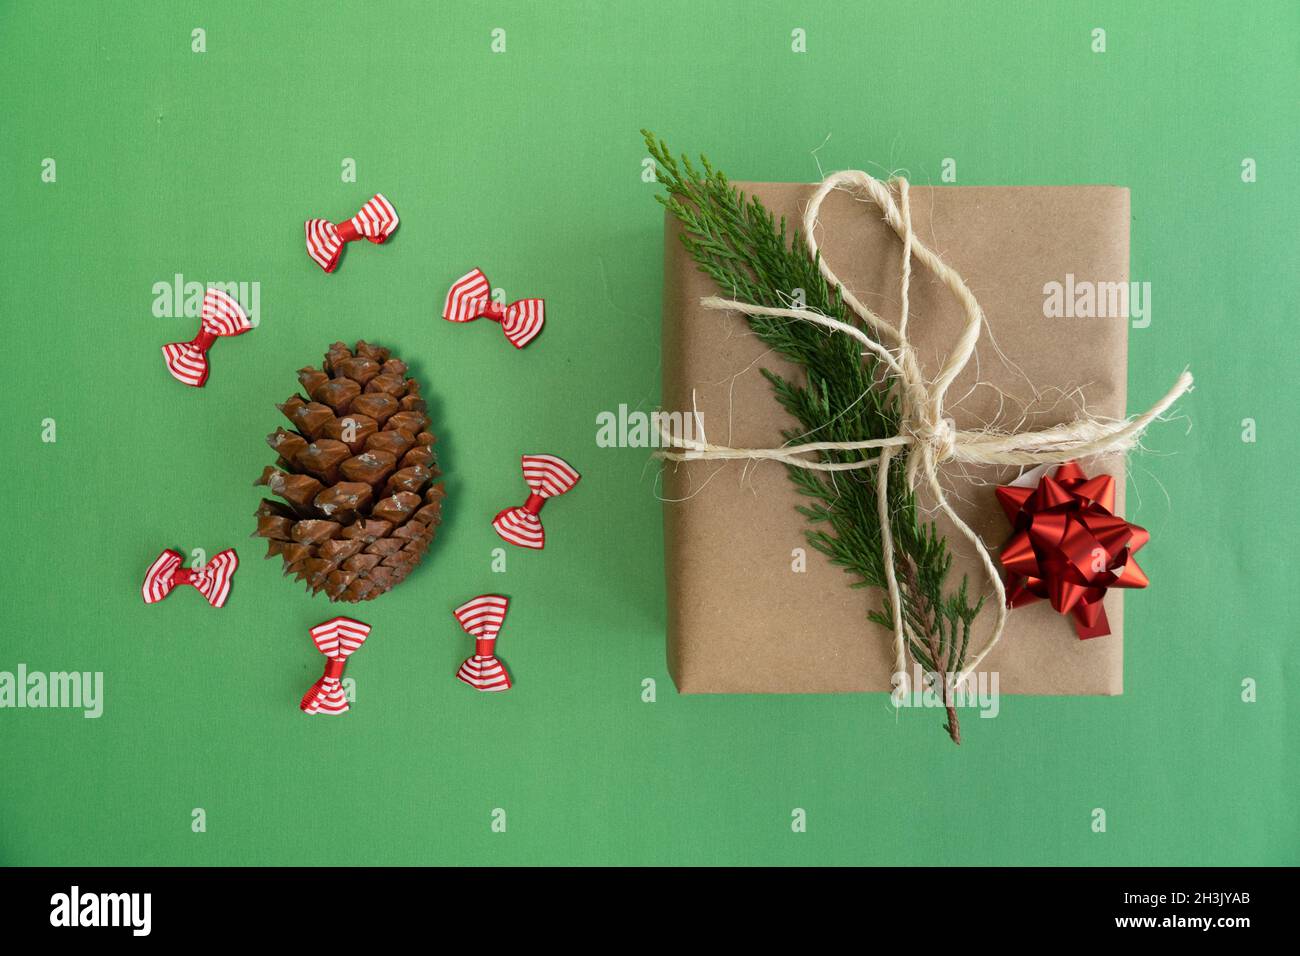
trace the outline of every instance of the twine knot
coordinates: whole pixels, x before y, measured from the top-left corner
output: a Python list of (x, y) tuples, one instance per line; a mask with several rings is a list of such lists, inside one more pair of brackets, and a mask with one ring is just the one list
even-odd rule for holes
[(933, 459), (937, 463), (953, 458), (956, 454), (957, 432), (953, 418), (945, 417), (933, 422), (926, 419), (905, 423), (903, 428), (904, 434), (911, 435), (915, 442), (929, 446)]

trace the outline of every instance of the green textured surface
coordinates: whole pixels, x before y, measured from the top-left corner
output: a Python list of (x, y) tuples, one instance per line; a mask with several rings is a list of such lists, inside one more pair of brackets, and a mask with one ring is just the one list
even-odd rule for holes
[[(1295, 3), (1255, 3), (1241, 16), (1212, 4), (933, 4), (909, 9), (844, 3), (470, 4), (188, 4), (151, 2), (92, 15), (76, 4), (0, 4), (0, 205), (7, 217), (0, 291), (7, 544), (0, 556), (0, 669), (103, 670), (107, 691), (101, 719), (61, 710), (0, 710), (0, 864), (294, 864), (316, 859), (325, 833), (338, 863), (1298, 863), (1297, 748), (1285, 701), (1295, 698), (1295, 446), (1297, 61), (1300, 21)], [(1154, 398), (1186, 364), (1199, 378), (1183, 421), (1156, 428), (1132, 469), (1129, 516), (1154, 532), (1142, 559), (1156, 586), (1126, 601), (1126, 693), (1118, 699), (1004, 699), (997, 720), (966, 719), (966, 744), (951, 747), (934, 712), (893, 715), (884, 696), (678, 698), (664, 669), (661, 519), (644, 450), (596, 448), (596, 413), (657, 402), (662, 217), (641, 174), (640, 125), (711, 158), (738, 179), (808, 180), (831, 168), (905, 169), (916, 182), (938, 182), (942, 158), (956, 158), (960, 184), (1117, 183), (1133, 188), (1132, 274), (1154, 284), (1153, 323), (1131, 333), (1131, 407)], [(448, 519), (426, 564), (395, 592), (355, 612), (376, 630), (349, 666), (360, 699), (344, 719), (306, 719), (295, 704), (322, 666), (306, 631), (335, 610), (291, 585), (248, 537), (277, 402), (331, 340), (364, 337), (398, 348), (431, 394), (449, 490)], [(152, 285), (182, 272), (189, 280), (260, 281), (261, 328), (215, 346), (209, 386), (186, 390), (163, 372), (158, 345), (193, 335), (195, 320), (154, 318)], [(545, 514), (551, 545), (540, 554), (511, 549), (507, 574), (491, 574), (491, 513), (523, 495), (516, 455), (536, 449), (569, 457), (585, 480)], [(517, 354), (487, 322), (456, 329), (435, 317), (448, 281), (477, 264), (512, 295), (544, 294), (552, 322), (537, 343)], [(160, 548), (238, 548), (244, 561), (227, 608), (214, 612), (189, 588), (148, 609), (137, 594), (143, 570)], [(519, 684), (509, 695), (476, 695), (451, 677), (468, 648), (448, 609), (492, 589), (514, 598), (500, 647)], [(389, 247), (348, 247), (339, 273), (324, 277), (302, 251), (301, 220), (349, 215), (375, 189), (391, 197), (404, 223)], [(1108, 52), (1090, 52), (1091, 28), (1107, 29)], [(343, 157), (357, 160), (358, 183), (339, 182)], [(807, 30), (808, 53), (791, 53), (792, 29)], [(1258, 161), (1258, 182), (1241, 182), (1242, 158)], [(792, 808), (807, 810), (808, 832), (791, 832)], [(191, 53), (192, 28), (206, 29), (207, 53)], [(658, 702), (641, 702), (642, 679), (658, 681)], [(1241, 702), (1242, 679), (1258, 681), (1258, 702)], [(207, 811), (207, 833), (190, 832), (194, 807)], [(42, 419), (57, 420), (57, 443), (41, 442)], [(1258, 421), (1258, 442), (1241, 441), (1242, 419)], [(495, 27), (507, 29), (507, 52), (490, 52)], [(41, 182), (43, 158), (57, 160), (57, 182)], [(495, 807), (509, 814), (505, 834), (489, 828)], [(1107, 833), (1090, 829), (1095, 807), (1107, 811)]]

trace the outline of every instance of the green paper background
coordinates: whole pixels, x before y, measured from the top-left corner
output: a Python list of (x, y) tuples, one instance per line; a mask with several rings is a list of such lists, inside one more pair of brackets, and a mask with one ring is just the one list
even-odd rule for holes
[[(354, 864), (968, 864), (1279, 864), (1300, 862), (1295, 697), (1295, 370), (1299, 15), (1293, 2), (1254, 2), (1242, 13), (1211, 3), (602, 3), (310, 3), (0, 4), (0, 207), (7, 213), (0, 283), (6, 546), (0, 554), (0, 669), (104, 671), (105, 714), (92, 721), (71, 710), (0, 710), (0, 864), (308, 864), (328, 834), (332, 862)], [(1121, 698), (1003, 698), (997, 720), (966, 719), (963, 747), (945, 740), (938, 711), (893, 713), (885, 696), (680, 698), (665, 671), (661, 515), (645, 450), (596, 447), (596, 413), (658, 402), (662, 215), (642, 174), (641, 125), (743, 179), (813, 181), (824, 170), (856, 166), (937, 184), (943, 157), (956, 158), (959, 185), (1113, 183), (1132, 187), (1132, 275), (1153, 284), (1153, 323), (1131, 333), (1130, 408), (1146, 407), (1187, 364), (1199, 379), (1179, 421), (1155, 428), (1131, 466), (1129, 517), (1154, 533), (1142, 562), (1156, 584), (1126, 601), (1126, 692)], [(363, 337), (396, 347), (434, 397), (449, 514), (427, 562), (393, 594), (354, 610), (375, 632), (349, 666), (359, 701), (343, 719), (306, 719), (295, 704), (322, 668), (306, 630), (339, 610), (300, 591), (248, 536), (279, 402), (330, 341)], [(165, 374), (157, 347), (193, 335), (195, 320), (154, 317), (152, 284), (185, 279), (260, 282), (260, 328), (214, 346), (208, 387), (187, 390)], [(557, 452), (583, 471), (582, 485), (547, 510), (547, 551), (510, 550), (506, 574), (491, 573), (493, 511), (522, 500), (521, 451)], [(545, 295), (551, 323), (536, 344), (517, 354), (488, 323), (453, 328), (436, 317), (448, 282), (477, 264), (512, 296)], [(228, 607), (214, 612), (189, 588), (147, 609), (137, 593), (144, 569), (161, 548), (238, 548), (243, 562)], [(448, 613), (462, 599), (495, 589), (514, 598), (499, 647), (518, 683), (508, 695), (476, 695), (451, 677), (471, 647)], [(301, 220), (349, 215), (376, 189), (390, 196), (404, 223), (388, 247), (349, 247), (329, 278), (304, 255)], [(358, 182), (340, 182), (343, 158), (356, 159)], [(1090, 51), (1093, 27), (1107, 30), (1107, 52)], [(807, 31), (807, 53), (791, 52), (792, 29)], [(1258, 161), (1258, 182), (1242, 182), (1243, 158)], [(40, 181), (44, 158), (57, 160), (57, 182)], [(1107, 811), (1107, 833), (1092, 832), (1092, 809)], [(193, 28), (206, 29), (206, 53), (191, 52)], [(44, 418), (57, 420), (57, 442), (41, 442)], [(1258, 702), (1241, 701), (1243, 679), (1257, 681)], [(207, 832), (191, 832), (192, 809), (205, 809)], [(508, 31), (505, 54), (489, 48), (496, 27)], [(807, 833), (792, 832), (793, 809), (807, 811)], [(1244, 418), (1257, 421), (1258, 441), (1242, 441)], [(657, 681), (657, 702), (642, 702), (643, 680)], [(507, 811), (506, 833), (490, 828), (494, 809)]]

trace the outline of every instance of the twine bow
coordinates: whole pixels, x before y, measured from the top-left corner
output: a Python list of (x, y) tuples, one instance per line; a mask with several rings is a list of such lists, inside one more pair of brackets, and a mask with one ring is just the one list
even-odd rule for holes
[[(1104, 421), (1087, 416), (1041, 430), (1020, 432), (959, 430), (945, 414), (944, 402), (948, 389), (973, 356), (984, 322), (983, 310), (959, 274), (913, 234), (907, 179), (897, 178), (899, 198), (896, 203), (889, 186), (860, 170), (832, 173), (816, 189), (803, 216), (803, 237), (822, 275), (865, 328), (842, 322), (810, 309), (769, 307), (713, 296), (700, 300), (705, 309), (803, 320), (853, 338), (885, 365), (900, 388), (901, 426), (896, 436), (852, 442), (816, 442), (763, 449), (730, 448), (665, 433), (664, 444), (684, 450), (659, 452), (660, 457), (674, 461), (734, 459), (778, 461), (794, 467), (824, 471), (852, 470), (877, 466), (877, 504), (882, 533), (882, 553), (894, 629), (894, 699), (898, 703), (907, 692), (906, 640), (887, 503), (889, 464), (893, 457), (910, 446), (905, 476), (911, 488), (924, 484), (956, 528), (975, 548), (996, 595), (996, 619), (989, 639), (951, 683), (954, 691), (973, 673), (1002, 637), (1008, 612), (1006, 591), (989, 549), (949, 504), (939, 479), (938, 467), (947, 460), (986, 465), (1019, 465), (1059, 464), (1078, 458), (1130, 450), (1146, 428), (1193, 385), (1192, 374), (1184, 370), (1170, 390), (1144, 414), (1119, 421)], [(846, 288), (819, 252), (816, 231), (821, 204), (833, 190), (843, 187), (861, 191), (880, 208), (903, 244), (899, 324), (895, 327), (873, 312)], [(966, 320), (941, 371), (927, 383), (907, 334), (912, 257), (935, 273), (962, 305)], [(875, 450), (876, 455), (849, 462), (826, 462), (802, 457), (829, 450)]]

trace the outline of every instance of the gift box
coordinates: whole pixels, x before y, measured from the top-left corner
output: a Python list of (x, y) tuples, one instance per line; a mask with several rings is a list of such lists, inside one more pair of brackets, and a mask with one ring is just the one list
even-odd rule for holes
[[(951, 388), (946, 412), (962, 430), (993, 426), (1022, 430), (1066, 423), (1083, 411), (1099, 419), (1125, 417), (1129, 263), (1129, 197), (1127, 189), (1107, 186), (1023, 187), (911, 187), (914, 234), (961, 274), (983, 307), (987, 324), (976, 355)], [(809, 523), (795, 508), (805, 502), (778, 461), (665, 461), (662, 474), (667, 596), (667, 652), (670, 672), (681, 693), (812, 693), (890, 690), (894, 659), (890, 632), (867, 619), (881, 604), (881, 592), (863, 587), (806, 542)], [(779, 405), (761, 368), (800, 379), (802, 373), (756, 339), (741, 313), (705, 309), (699, 300), (721, 292), (696, 266), (680, 242), (680, 225), (666, 215), (662, 369), (664, 421), (694, 431), (686, 437), (737, 447), (772, 448), (797, 422)], [(997, 673), (1000, 693), (1115, 695), (1122, 691), (1123, 620), (1121, 590), (1111, 588), (1103, 599), (1112, 634), (1080, 641), (1067, 619), (1042, 602), (1012, 611), (1001, 640), (978, 669)], [(823, 255), (858, 298), (887, 320), (898, 321), (902, 244), (876, 206), (837, 190), (822, 205), (818, 233)], [(1012, 531), (993, 489), (1017, 477), (1021, 469), (947, 463), (940, 473), (951, 505), (994, 554)], [(949, 290), (929, 270), (912, 269), (909, 332), (926, 372), (940, 367), (963, 323), (963, 313)], [(798, 224), (815, 184), (738, 183), (777, 216)], [(936, 521), (954, 556), (950, 588), (966, 574), (973, 594), (993, 593), (974, 550), (941, 515)], [(1116, 514), (1124, 514), (1124, 455), (1110, 455), (1079, 462), (1090, 475), (1110, 474), (1117, 484)], [(987, 608), (974, 625), (981, 641), (993, 623)]]

